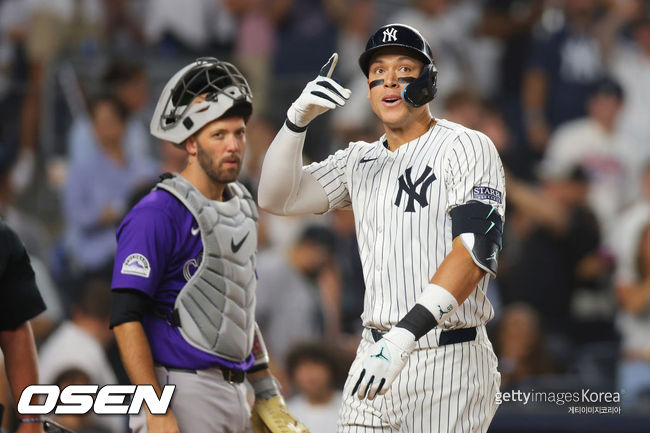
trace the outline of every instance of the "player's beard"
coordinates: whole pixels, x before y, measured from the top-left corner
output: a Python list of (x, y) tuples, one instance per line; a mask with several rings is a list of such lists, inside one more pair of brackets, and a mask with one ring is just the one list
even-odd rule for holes
[[(238, 155), (233, 153), (224, 155), (220, 160), (216, 161), (212, 154), (204, 149), (197, 139), (197, 159), (200, 166), (210, 180), (216, 183), (225, 184), (236, 181), (241, 168), (241, 157)], [(237, 167), (235, 168), (227, 169), (222, 167), (225, 159), (231, 159), (233, 158), (237, 160)]]

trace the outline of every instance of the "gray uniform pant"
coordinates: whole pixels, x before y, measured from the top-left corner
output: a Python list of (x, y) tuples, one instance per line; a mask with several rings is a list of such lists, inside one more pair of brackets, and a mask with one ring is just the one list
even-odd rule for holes
[[(170, 369), (160, 366), (155, 366), (155, 373), (160, 385), (171, 384), (176, 385), (170, 408), (178, 423), (180, 433), (250, 433), (250, 407), (246, 397), (246, 385), (242, 383), (230, 383), (225, 380), (220, 369), (214, 368), (195, 371), (197, 372)], [(139, 414), (130, 416), (129, 425), (133, 433), (147, 433), (146, 416), (143, 408)]]

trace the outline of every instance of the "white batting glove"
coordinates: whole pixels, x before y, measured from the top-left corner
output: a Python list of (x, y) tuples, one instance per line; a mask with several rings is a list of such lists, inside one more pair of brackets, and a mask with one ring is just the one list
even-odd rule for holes
[(415, 337), (410, 331), (400, 327), (394, 327), (370, 347), (363, 358), (362, 370), (352, 392), (361, 400), (367, 396), (368, 400), (373, 400), (377, 394), (384, 395), (390, 388), (393, 382), (405, 365), (416, 344)]
[(343, 106), (350, 97), (351, 91), (343, 87), (331, 78), (334, 69), (338, 61), (338, 54), (334, 53), (323, 67), (318, 77), (307, 84), (304, 90), (298, 98), (287, 111), (287, 117), (290, 122), (301, 128), (306, 127), (314, 118), (323, 113), (338, 106)]

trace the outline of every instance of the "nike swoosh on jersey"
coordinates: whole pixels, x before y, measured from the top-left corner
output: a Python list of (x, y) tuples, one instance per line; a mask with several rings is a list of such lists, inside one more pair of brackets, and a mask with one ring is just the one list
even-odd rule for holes
[(231, 239), (231, 249), (233, 253), (237, 253), (247, 238), (250, 232), (247, 232), (240, 242), (236, 243), (234, 243), (234, 239), (235, 238)]
[(191, 234), (192, 236), (196, 236), (200, 231), (199, 227), (194, 228), (193, 226), (191, 229)]
[(379, 158), (363, 158), (358, 162), (360, 163), (364, 163), (376, 160), (377, 159)]

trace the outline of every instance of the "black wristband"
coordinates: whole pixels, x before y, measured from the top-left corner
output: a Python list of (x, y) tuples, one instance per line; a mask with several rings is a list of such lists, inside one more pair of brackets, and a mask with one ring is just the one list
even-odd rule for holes
[(268, 363), (262, 363), (258, 365), (254, 365), (246, 371), (248, 372), (246, 373), (253, 373), (266, 369), (268, 369)]
[(301, 127), (297, 125), (292, 122), (287, 118), (285, 121), (286, 126), (292, 131), (297, 133), (301, 133), (307, 130), (307, 126)]
[(439, 324), (431, 312), (424, 306), (416, 303), (414, 307), (395, 325), (406, 329), (414, 334), (416, 341)]

